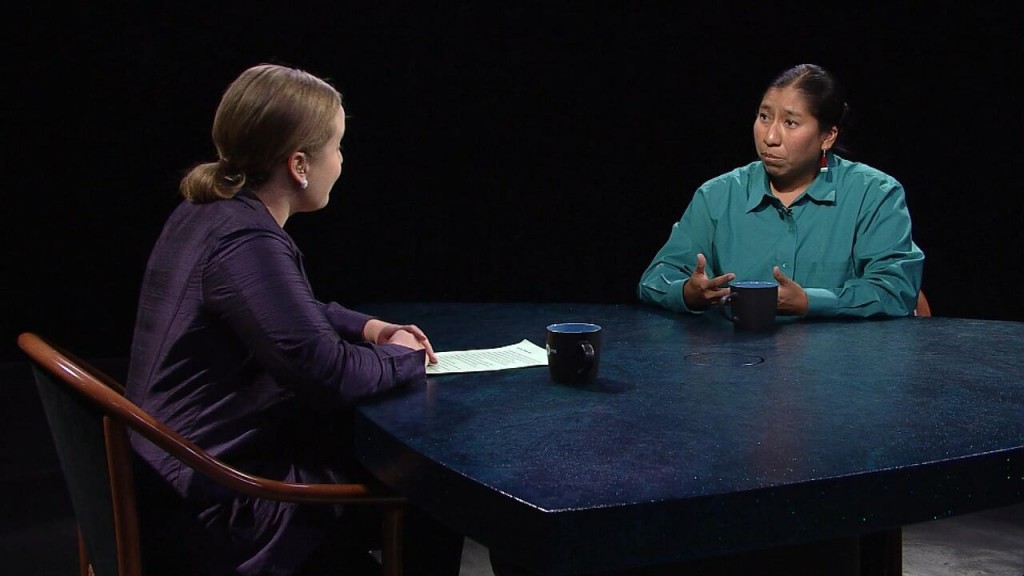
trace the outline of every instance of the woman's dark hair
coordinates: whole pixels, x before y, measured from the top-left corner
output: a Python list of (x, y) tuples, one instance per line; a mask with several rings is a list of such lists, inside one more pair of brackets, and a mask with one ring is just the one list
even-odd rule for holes
[(834, 126), (838, 128), (841, 136), (848, 111), (842, 88), (832, 74), (820, 66), (813, 64), (800, 64), (782, 72), (768, 86), (767, 90), (793, 87), (805, 96), (810, 112), (818, 121), (821, 130), (825, 131)]

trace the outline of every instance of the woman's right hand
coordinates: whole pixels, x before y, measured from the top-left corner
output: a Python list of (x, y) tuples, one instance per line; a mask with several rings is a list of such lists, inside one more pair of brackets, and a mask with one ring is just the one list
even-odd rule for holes
[(697, 264), (692, 274), (683, 286), (683, 296), (686, 306), (692, 310), (702, 310), (718, 303), (721, 298), (729, 293), (729, 287), (721, 287), (736, 278), (734, 273), (727, 273), (710, 279), (706, 273), (706, 259), (703, 254), (697, 253)]
[[(426, 335), (418, 326), (411, 324), (399, 325), (372, 318), (364, 325), (363, 336), (365, 340), (378, 344), (393, 343), (405, 346), (416, 350), (425, 349), (428, 364), (436, 364), (438, 360)], [(398, 341), (394, 337), (400, 331), (412, 336), (415, 342), (411, 342), (404, 336), (399, 336)]]
[[(414, 334), (404, 329), (398, 329), (391, 334), (387, 340), (388, 343), (400, 345), (415, 350), (425, 350), (427, 346)], [(436, 363), (436, 358), (432, 361), (430, 357), (432, 352), (431, 350), (427, 350), (428, 354), (426, 355), (425, 364)]]

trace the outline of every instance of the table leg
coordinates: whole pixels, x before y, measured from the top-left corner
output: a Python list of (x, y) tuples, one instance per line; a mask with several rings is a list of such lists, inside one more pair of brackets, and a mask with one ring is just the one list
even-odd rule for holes
[(889, 530), (862, 535), (860, 540), (861, 550), (861, 576), (902, 576), (902, 531), (900, 527)]

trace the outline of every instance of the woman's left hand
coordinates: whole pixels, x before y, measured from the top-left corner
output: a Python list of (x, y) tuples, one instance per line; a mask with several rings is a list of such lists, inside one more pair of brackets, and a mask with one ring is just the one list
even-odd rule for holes
[(774, 266), (773, 275), (775, 279), (779, 284), (777, 312), (783, 315), (792, 315), (801, 316), (806, 315), (809, 307), (809, 302), (807, 294), (801, 286), (782, 273), (778, 266)]
[(425, 349), (428, 363), (435, 364), (438, 362), (436, 355), (426, 335), (420, 328), (415, 325), (399, 325), (382, 321), (378, 319), (370, 319), (364, 327), (363, 335), (366, 340), (377, 344), (388, 343), (392, 336), (398, 331), (403, 330), (413, 335), (416, 339)]

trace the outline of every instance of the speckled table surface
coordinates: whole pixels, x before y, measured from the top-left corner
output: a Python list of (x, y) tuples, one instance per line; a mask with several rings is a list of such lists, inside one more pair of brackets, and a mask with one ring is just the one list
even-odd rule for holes
[(356, 413), (356, 450), (362, 460), (383, 482), (466, 535), (543, 572), (568, 574), (691, 559), (885, 530), (907, 524), (1024, 501), (1024, 323), (942, 318), (782, 323), (770, 334), (744, 334), (716, 315), (684, 316), (641, 305), (466, 303), (368, 305), (362, 309), (394, 322), (415, 323), (426, 331), (437, 351), (497, 347), (527, 338), (543, 347), (545, 325), (561, 321), (589, 321), (604, 326), (604, 342), (598, 382), (576, 387), (551, 383), (545, 367), (433, 376), (424, 383), (363, 403)]

